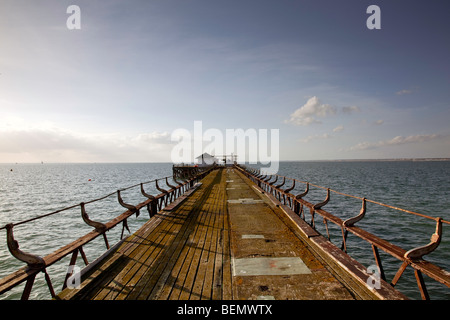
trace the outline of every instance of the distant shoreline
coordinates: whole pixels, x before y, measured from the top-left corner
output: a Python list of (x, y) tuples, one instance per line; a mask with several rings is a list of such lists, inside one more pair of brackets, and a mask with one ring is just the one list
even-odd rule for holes
[[(441, 162), (450, 161), (450, 158), (388, 158), (384, 159), (335, 159), (313, 160), (281, 160), (278, 162)], [(155, 164), (174, 164), (171, 162), (43, 162), (45, 163), (37, 162), (19, 162), (15, 163), (7, 162), (0, 162), (0, 165), (7, 165), (30, 164), (87, 164), (140, 164), (138, 163), (144, 164), (148, 163)]]
[(408, 162), (406, 161), (413, 162), (425, 162), (430, 161), (428, 162), (437, 161), (450, 161), (450, 158), (389, 158), (385, 159), (344, 159), (322, 160), (282, 160), (279, 162), (403, 162), (401, 161)]

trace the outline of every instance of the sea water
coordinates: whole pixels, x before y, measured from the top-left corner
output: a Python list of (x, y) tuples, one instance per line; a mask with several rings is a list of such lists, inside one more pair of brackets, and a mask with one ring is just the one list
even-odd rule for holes
[[(110, 194), (119, 189), (172, 175), (172, 163), (103, 163), (81, 164), (40, 164), (0, 164), (0, 227), (10, 223), (15, 223)], [(359, 161), (331, 162), (281, 162), (279, 174), (355, 196), (362, 197), (450, 221), (450, 161)], [(93, 230), (82, 221), (80, 207), (76, 207), (14, 228), (14, 236), (22, 250), (43, 257)], [(427, 244), (436, 227), (434, 221), (367, 202), (367, 215), (356, 225), (407, 250)], [(124, 211), (114, 194), (104, 199), (85, 206), (90, 219), (106, 223)], [(329, 203), (322, 208), (343, 219), (357, 215), (361, 207), (361, 200), (340, 195), (332, 192)], [(367, 267), (375, 264), (371, 246), (350, 233), (346, 244), (348, 253)], [(450, 271), (450, 226), (444, 224), (442, 241), (437, 250), (424, 258)], [(25, 265), (10, 255), (6, 245), (6, 232), (3, 228), (0, 232), (0, 279)], [(421, 299), (412, 269), (408, 267), (396, 287), (412, 299)], [(70, 256), (47, 268), (56, 292), (60, 292), (70, 260)], [(424, 276), (431, 299), (450, 299), (450, 289)], [(36, 278), (30, 299), (47, 299), (51, 298), (42, 272)], [(379, 250), (387, 280), (391, 280), (402, 263)], [(83, 247), (89, 262), (101, 255), (105, 249), (103, 238), (100, 237)], [(138, 186), (120, 192), (125, 203), (135, 204), (145, 201)], [(325, 199), (326, 190), (312, 186), (305, 200), (315, 204)], [(128, 219), (128, 225), (133, 233), (148, 219), (148, 214), (144, 208), (138, 217), (133, 216)], [(342, 239), (340, 228), (328, 223), (331, 241), (340, 247)], [(2, 295), (0, 299), (20, 299), (24, 284)], [(122, 227), (118, 226), (106, 233), (111, 246), (119, 240)], [(158, 194), (154, 183), (144, 184), (146, 192), (154, 195)], [(321, 233), (326, 234), (326, 229), (320, 217), (316, 215), (316, 226)], [(302, 193), (306, 185), (298, 182), (292, 193)], [(83, 260), (79, 257), (76, 264), (83, 268)], [(285, 189), (292, 184), (292, 180), (286, 180)], [(169, 189), (162, 180), (159, 187)], [(306, 212), (306, 220), (311, 219)]]

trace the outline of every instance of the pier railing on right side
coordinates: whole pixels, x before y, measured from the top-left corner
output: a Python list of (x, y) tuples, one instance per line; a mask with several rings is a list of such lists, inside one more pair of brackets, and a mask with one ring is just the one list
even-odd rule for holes
[[(392, 286), (396, 285), (408, 266), (412, 267), (422, 299), (430, 299), (428, 291), (422, 273), (450, 288), (450, 272), (428, 261), (424, 260), (423, 256), (432, 253), (439, 245), (442, 238), (442, 224), (450, 224), (450, 222), (438, 217), (433, 217), (408, 210), (395, 207), (365, 198), (358, 197), (306, 182), (278, 175), (263, 175), (260, 170), (242, 166), (238, 166), (239, 170), (252, 180), (263, 190), (272, 195), (280, 202), (291, 210), (315, 229), (318, 221), (322, 220), (326, 231), (326, 236), (330, 239), (328, 222), (333, 223), (341, 230), (342, 238), (341, 250), (347, 253), (347, 237), (349, 232), (370, 244), (381, 278), (387, 282), (379, 250), (380, 249), (401, 262), (400, 266), (390, 282)], [(429, 244), (406, 250), (383, 239), (355, 225), (366, 215), (366, 206), (368, 202), (401, 211), (435, 221), (435, 231), (432, 235)], [(361, 200), (361, 208), (359, 214), (344, 220), (322, 208), (330, 201), (330, 193), (333, 193)], [(304, 199), (310, 191), (310, 187), (313, 187), (326, 190), (326, 198), (321, 202), (314, 204)], [(303, 184), (305, 188), (304, 192), (297, 194), (291, 193), (297, 184)], [(286, 188), (286, 180), (291, 181)]]

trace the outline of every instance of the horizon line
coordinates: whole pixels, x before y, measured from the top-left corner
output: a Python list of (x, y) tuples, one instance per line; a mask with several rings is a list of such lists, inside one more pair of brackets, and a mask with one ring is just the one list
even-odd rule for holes
[[(280, 160), (277, 162), (346, 162), (359, 161), (363, 162), (390, 161), (450, 161), (450, 157), (412, 157), (408, 158), (406, 157), (404, 158), (362, 158), (340, 159), (324, 159), (302, 160)], [(20, 164), (124, 164), (131, 163), (129, 164), (147, 163), (176, 164), (169, 161), (116, 161), (94, 161), (64, 162), (50, 162), (38, 161), (36, 162), (0, 162), (0, 164), (11, 164), (15, 165)], [(262, 164), (259, 162), (257, 163), (251, 163), (254, 164)]]

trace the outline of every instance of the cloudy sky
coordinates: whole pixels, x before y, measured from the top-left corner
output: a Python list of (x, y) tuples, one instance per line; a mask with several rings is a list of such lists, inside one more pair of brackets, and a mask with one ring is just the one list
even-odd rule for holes
[[(279, 160), (305, 160), (428, 157), (450, 157), (450, 5), (448, 1), (280, 0), (155, 0), (141, 1), (97, 0), (43, 1), (1, 0), (0, 5), (0, 162), (143, 162), (170, 161), (175, 142), (170, 140), (174, 130), (182, 128), (192, 132), (195, 121), (202, 121), (202, 129), (279, 129)], [(370, 4), (379, 5), (381, 12), (381, 29), (369, 30), (365, 24), (370, 15), (366, 11)], [(68, 29), (67, 21), (74, 23), (72, 12), (66, 13), (70, 4), (80, 7), (80, 29)]]

